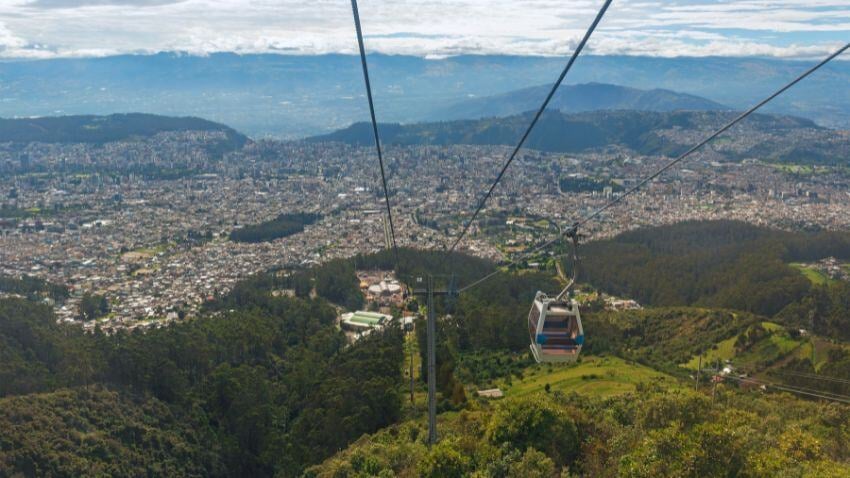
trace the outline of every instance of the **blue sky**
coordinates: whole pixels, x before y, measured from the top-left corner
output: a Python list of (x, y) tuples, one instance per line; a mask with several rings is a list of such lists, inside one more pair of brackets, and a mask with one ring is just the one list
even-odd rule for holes
[[(276, 52), (314, 54), (356, 51), (349, 0), (0, 0), (0, 57), (17, 58), (79, 57), (169, 51), (205, 54), (222, 51), (244, 53)], [(616, 0), (588, 47), (588, 53), (663, 56), (763, 56), (789, 58), (816, 58), (850, 41), (850, 0), (680, 0), (676, 1)], [(462, 54), (564, 55), (571, 51), (602, 2), (598, 0), (360, 0), (360, 8), (369, 51), (435, 57)]]

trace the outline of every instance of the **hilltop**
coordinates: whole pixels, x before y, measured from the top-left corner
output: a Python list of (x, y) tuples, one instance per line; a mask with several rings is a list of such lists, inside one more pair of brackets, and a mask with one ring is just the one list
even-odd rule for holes
[(194, 117), (173, 117), (139, 113), (105, 115), (104, 116), (88, 115), (4, 119), (0, 118), (0, 142), (25, 143), (33, 142), (50, 143), (86, 143), (101, 144), (117, 141), (123, 141), (151, 137), (159, 133), (172, 132), (214, 132), (223, 133), (226, 139), (221, 146), (231, 149), (241, 148), (248, 140), (244, 135), (225, 125)]
[[(605, 83), (587, 83), (575, 85), (563, 85), (557, 91), (549, 105), (549, 109), (570, 113), (599, 110), (628, 110), (651, 111), (700, 110), (705, 111), (730, 109), (721, 104), (702, 97), (663, 89), (644, 90)], [(476, 98), (454, 104), (431, 114), (429, 120), (475, 119), (489, 117), (501, 117), (518, 114), (536, 109), (549, 92), (551, 85), (540, 85), (491, 96)]]
[[(620, 148), (640, 154), (673, 156), (685, 151), (699, 138), (707, 135), (733, 118), (738, 113), (718, 111), (686, 111), (664, 112), (622, 110), (618, 111), (597, 111), (572, 114), (555, 111), (546, 111), (525, 143), (525, 148), (558, 153), (579, 153), (611, 148)], [(812, 121), (794, 117), (756, 114), (724, 136), (725, 140), (706, 147), (729, 160), (756, 158), (793, 163), (842, 164), (850, 149), (850, 135), (820, 127)], [(382, 142), (386, 144), (409, 145), (427, 144), (434, 145), (462, 144), (477, 145), (514, 145), (531, 120), (531, 113), (499, 118), (408, 124), (380, 124)], [(311, 142), (333, 141), (365, 146), (374, 143), (369, 123), (355, 123), (347, 128), (325, 135), (309, 138)]]

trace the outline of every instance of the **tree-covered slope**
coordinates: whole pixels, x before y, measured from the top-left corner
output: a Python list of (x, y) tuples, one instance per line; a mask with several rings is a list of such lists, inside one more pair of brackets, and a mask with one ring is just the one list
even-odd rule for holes
[(430, 449), (427, 445), (427, 424), (422, 420), (405, 422), (364, 438), (320, 465), (309, 469), (304, 476), (320, 478), (346, 476), (452, 477), (479, 476), (545, 478), (558, 476), (607, 478), (710, 477), (744, 476), (754, 478), (782, 476), (836, 478), (850, 475), (850, 451), (848, 447), (850, 418), (846, 407), (802, 401), (788, 396), (758, 397), (721, 385), (716, 402), (700, 393), (651, 385), (631, 394), (604, 399), (557, 392), (537, 394), (495, 402), (476, 401), (466, 412), (440, 415), (440, 442)]
[[(0, 439), (0, 476), (55, 474), (60, 477), (99, 474), (120, 476), (157, 475), (180, 476), (298, 476), (304, 467), (320, 461), (366, 432), (373, 432), (396, 421), (400, 413), (401, 353), (400, 331), (394, 327), (371, 335), (350, 347), (335, 324), (336, 311), (322, 299), (278, 298), (245, 284), (228, 296), (219, 298), (205, 317), (163, 328), (107, 336), (101, 333), (85, 334), (77, 327), (57, 324), (50, 309), (23, 299), (0, 299), (0, 396), (4, 396), (0, 420), (18, 427), (8, 433), (4, 422)], [(205, 450), (215, 453), (215, 460), (208, 461)], [(89, 396), (79, 388), (94, 390)], [(115, 392), (100, 392), (102, 386)]]
[[(680, 365), (713, 345), (745, 335), (740, 347), (745, 350), (762, 319), (740, 311), (699, 308), (659, 308), (627, 313), (607, 313), (585, 309), (586, 354), (621, 356), (582, 363), (587, 379), (569, 375), (570, 368), (530, 365), (524, 317), (535, 291), (558, 289), (552, 272), (506, 272), (437, 310), (452, 314), (439, 321), (437, 376), (441, 444), (428, 450), (421, 407), (404, 407), (406, 358), (401, 331), (393, 327), (349, 345), (335, 323), (337, 304), (355, 308), (362, 304), (355, 269), (393, 269), (392, 251), (331, 262), (290, 275), (266, 273), (240, 283), (230, 293), (216, 297), (199, 318), (160, 329), (107, 336), (57, 324), (49, 308), (21, 298), (0, 301), (0, 475), (61, 475), (277, 476), (530, 476), (625, 476), (775, 476), (781, 471), (796, 476), (846, 476), (850, 459), (850, 414), (847, 407), (809, 402), (775, 394), (764, 398), (736, 388), (733, 382), (720, 385), (716, 402), (678, 379), (689, 372)], [(772, 241), (797, 260), (842, 253), (842, 234), (798, 235), (731, 223), (691, 223), (672, 228), (633, 232), (614, 241), (610, 259), (635, 270), (647, 261), (621, 262), (621, 244), (660, 256), (728, 248), (719, 258), (729, 264)], [(426, 273), (456, 273), (462, 285), (494, 269), (492, 262), (461, 255), (400, 249), (399, 272), (406, 281)], [(500, 404), (474, 398), (472, 387), (512, 381), (517, 385)], [(571, 395), (566, 384), (545, 387), (548, 372), (565, 372), (563, 379), (599, 386), (581, 395)], [(836, 352), (824, 370), (842, 374), (849, 360)], [(604, 368), (618, 366), (641, 373), (642, 379), (628, 380)], [(406, 338), (410, 354), (424, 350), (421, 323), (418, 336)], [(610, 394), (602, 382), (608, 377), (625, 385)], [(295, 297), (275, 297), (280, 289), (294, 289)], [(655, 276), (670, 274), (660, 264)], [(793, 370), (813, 371), (800, 362)]]
[(105, 116), (95, 116), (91, 115), (0, 119), (0, 142), (26, 143), (31, 142), (58, 143), (95, 143), (99, 144), (142, 137), (151, 137), (158, 133), (194, 131), (223, 133), (226, 138), (225, 145), (231, 149), (240, 148), (248, 140), (245, 136), (224, 125), (193, 117), (174, 117), (137, 113), (115, 114)]
[[(721, 111), (684, 111), (662, 112), (622, 110), (618, 111), (598, 111), (570, 114), (554, 111), (546, 111), (525, 144), (526, 148), (550, 152), (578, 153), (610, 147), (626, 148), (640, 154), (673, 156), (684, 152), (696, 142), (696, 138), (706, 136), (733, 118), (738, 113)], [(708, 147), (730, 160), (756, 158), (780, 162), (841, 165), (850, 151), (850, 136), (844, 132), (825, 129), (808, 120), (792, 117), (755, 114), (724, 135), (730, 141)], [(422, 144), (438, 145), (459, 144), (482, 145), (515, 145), (531, 121), (530, 112), (506, 117), (426, 123), (380, 125), (382, 141), (387, 144), (409, 145)], [(328, 134), (307, 139), (315, 142), (332, 141), (364, 146), (372, 144), (371, 127), (368, 123), (355, 123), (347, 128)]]
[(774, 316), (787, 306), (800, 300), (812, 290), (812, 284), (796, 269), (790, 266), (790, 262), (816, 260), (831, 256), (850, 260), (850, 235), (843, 233), (794, 233), (775, 230), (733, 221), (696, 221), (627, 232), (609, 240), (588, 243), (583, 247), (582, 280), (613, 294), (628, 296), (646, 305), (659, 306), (695, 305), (743, 310), (766, 316)]
[(211, 444), (206, 430), (190, 417), (176, 413), (165, 403), (154, 398), (137, 397), (96, 386), (61, 390), (42, 394), (8, 397), (0, 400), (0, 475), (5, 476), (89, 476), (214, 476), (224, 474), (219, 448)]

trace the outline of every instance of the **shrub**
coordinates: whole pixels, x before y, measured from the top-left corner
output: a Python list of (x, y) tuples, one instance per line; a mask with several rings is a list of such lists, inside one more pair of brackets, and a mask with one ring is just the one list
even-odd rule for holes
[(548, 395), (539, 394), (532, 397), (505, 402), (497, 409), (488, 426), (487, 435), (490, 442), (497, 445), (507, 444), (519, 450), (535, 448), (544, 452), (558, 465), (569, 463), (578, 456), (580, 443), (579, 432), (575, 422), (566, 412), (565, 408), (556, 405)]

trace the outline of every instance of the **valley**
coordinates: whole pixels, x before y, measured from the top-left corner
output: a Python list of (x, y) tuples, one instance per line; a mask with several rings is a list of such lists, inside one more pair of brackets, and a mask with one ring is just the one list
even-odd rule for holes
[(0, 478), (128, 477), (419, 478), (850, 478), (850, 60), (850, 9), (839, 0), (493, 2), (354, 0), (350, 2), (161, 0), (18, 0), (0, 2)]

